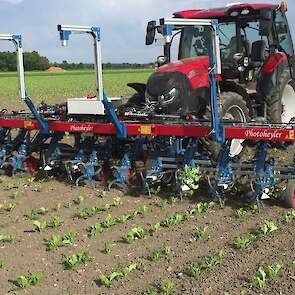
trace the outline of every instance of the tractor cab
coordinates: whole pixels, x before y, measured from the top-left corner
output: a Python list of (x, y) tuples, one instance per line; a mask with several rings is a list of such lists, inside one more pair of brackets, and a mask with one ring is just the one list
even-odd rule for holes
[[(157, 33), (164, 37), (164, 52), (157, 60), (155, 72), (151, 76), (146, 85), (130, 84), (139, 92), (129, 100), (129, 105), (153, 106), (152, 110), (160, 114), (192, 114), (201, 118), (207, 115), (210, 93), (209, 69), (210, 63), (209, 57), (213, 50), (212, 35), (217, 34), (219, 41), (218, 52), (221, 62), (221, 74), (217, 77), (222, 107), (222, 116), (238, 122), (259, 121), (271, 123), (288, 123), (295, 118), (294, 48), (286, 16), (287, 4), (284, 0), (281, 4), (230, 4), (223, 8), (186, 10), (174, 13), (174, 20), (182, 23), (178, 26), (164, 26), (160, 19), (160, 26), (154, 21), (149, 22), (147, 27), (146, 44), (151, 45), (156, 39)], [(208, 26), (202, 25), (201, 20), (218, 22), (217, 32), (213, 32)], [(177, 39), (177, 60), (172, 59), (173, 51)], [(200, 25), (192, 25), (192, 20), (200, 20)]]

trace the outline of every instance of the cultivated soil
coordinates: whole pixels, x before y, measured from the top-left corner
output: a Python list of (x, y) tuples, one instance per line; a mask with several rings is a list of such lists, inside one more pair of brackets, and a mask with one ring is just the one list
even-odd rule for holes
[[(16, 234), (16, 240), (10, 243), (0, 243), (0, 261), (4, 263), (0, 271), (0, 295), (9, 294), (23, 294), (16, 281), (19, 275), (27, 275), (31, 272), (41, 272), (43, 276), (39, 284), (27, 288), (26, 293), (32, 295), (55, 295), (142, 294), (149, 288), (153, 286), (158, 290), (158, 294), (165, 294), (161, 290), (167, 277), (174, 282), (174, 290), (171, 294), (223, 294), (227, 292), (231, 294), (295, 294), (294, 242), (295, 232), (293, 224), (282, 222), (287, 211), (278, 200), (268, 201), (260, 213), (251, 210), (242, 199), (246, 192), (237, 192), (226, 201), (225, 208), (221, 209), (218, 205), (204, 213), (197, 213), (190, 219), (171, 228), (163, 227), (153, 236), (148, 235), (143, 239), (137, 239), (131, 244), (124, 242), (121, 237), (134, 227), (149, 228), (150, 224), (161, 222), (168, 215), (194, 208), (198, 202), (202, 201), (207, 189), (205, 187), (193, 197), (170, 203), (164, 196), (155, 196), (151, 199), (139, 194), (123, 196), (120, 191), (114, 190), (101, 197), (100, 193), (104, 187), (75, 187), (65, 182), (60, 182), (54, 179), (38, 182), (26, 176), (19, 176), (15, 179), (2, 177), (0, 187), (0, 204), (16, 203), (16, 207), (10, 211), (0, 210), (0, 234)], [(246, 232), (257, 231), (264, 220), (273, 220), (279, 225), (279, 229), (264, 239), (258, 241), (253, 248), (243, 251), (236, 249), (233, 242), (235, 238)], [(118, 224), (92, 237), (88, 236), (86, 229), (97, 222), (103, 222), (109, 213), (115, 218), (134, 211), (142, 205), (146, 205), (149, 211), (123, 224)], [(215, 254), (221, 250), (225, 251), (221, 264), (204, 273), (198, 278), (191, 278), (185, 272), (192, 261), (198, 261), (205, 256)], [(281, 262), (284, 266), (275, 282), (268, 281), (265, 288), (260, 289), (253, 284), (254, 275), (260, 266), (273, 265)], [(38, 210), (42, 207), (50, 209), (45, 215), (37, 215), (40, 221), (50, 221), (57, 215), (65, 222), (59, 228), (47, 228), (40, 234), (33, 224), (25, 215), (31, 210)], [(111, 287), (102, 287), (98, 279), (101, 274), (107, 275), (140, 260), (144, 261), (144, 270), (134, 270), (127, 276), (114, 281)], [(61, 247), (54, 251), (47, 251), (44, 241), (54, 234), (63, 236), (71, 231), (76, 231), (78, 235), (74, 244), (67, 247)], [(64, 256), (75, 254), (80, 251), (87, 251), (94, 257), (92, 261), (80, 265), (74, 270), (66, 270), (63, 264)], [(115, 197), (121, 197), (121, 205), (107, 210), (85, 220), (76, 216), (80, 209), (112, 204)], [(148, 259), (151, 251), (160, 249), (164, 245), (171, 246), (172, 252), (156, 263)], [(207, 233), (202, 241), (194, 241), (193, 227), (208, 227)], [(235, 211), (242, 206), (249, 212), (246, 218), (242, 220), (235, 217)], [(113, 243), (113, 250), (111, 254), (104, 254), (105, 243)], [(85, 200), (79, 204), (72, 202), (82, 195)], [(240, 293), (243, 289), (247, 293)]]

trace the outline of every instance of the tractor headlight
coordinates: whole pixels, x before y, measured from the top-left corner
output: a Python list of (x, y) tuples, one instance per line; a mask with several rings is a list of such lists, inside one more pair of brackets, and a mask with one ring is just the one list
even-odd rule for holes
[(160, 96), (159, 98), (161, 103), (165, 105), (165, 104), (169, 104), (173, 102), (178, 96), (179, 95), (179, 91), (175, 88), (172, 89), (166, 94)]

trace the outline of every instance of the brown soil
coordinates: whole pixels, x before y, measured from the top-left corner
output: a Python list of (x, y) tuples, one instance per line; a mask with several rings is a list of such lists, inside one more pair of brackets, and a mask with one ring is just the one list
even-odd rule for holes
[(47, 71), (47, 72), (54, 73), (60, 73), (65, 72), (65, 70), (59, 67), (52, 67), (54, 66), (50, 67)]
[[(232, 294), (238, 294), (243, 288), (247, 294), (295, 294), (295, 269), (291, 266), (294, 259), (294, 229), (292, 225), (280, 224), (280, 229), (266, 239), (257, 243), (254, 248), (243, 252), (234, 248), (233, 243), (234, 238), (246, 232), (257, 229), (266, 219), (281, 220), (286, 210), (278, 203), (274, 201), (267, 203), (261, 213), (252, 214), (243, 221), (232, 219), (235, 209), (239, 206), (236, 201), (230, 201), (222, 210), (218, 206), (203, 214), (196, 214), (192, 219), (172, 228), (161, 227), (160, 231), (156, 234), (130, 244), (124, 243), (121, 238), (131, 228), (139, 226), (146, 228), (150, 225), (162, 221), (167, 215), (191, 208), (201, 199), (194, 198), (183, 200), (171, 205), (159, 206), (164, 198), (156, 197), (149, 199), (143, 196), (123, 196), (119, 191), (113, 190), (102, 199), (96, 195), (103, 188), (74, 187), (52, 179), (43, 183), (30, 182), (28, 177), (14, 179), (4, 178), (0, 189), (0, 204), (16, 203), (16, 208), (10, 212), (3, 211), (0, 215), (0, 234), (16, 234), (16, 240), (12, 243), (0, 244), (0, 259), (5, 265), (0, 271), (0, 295), (9, 294), (23, 294), (14, 284), (18, 275), (36, 271), (42, 272), (43, 277), (39, 285), (28, 288), (27, 295), (54, 295), (141, 294), (151, 286), (162, 286), (165, 278), (171, 278), (175, 284), (174, 294), (223, 294), (228, 291)], [(146, 215), (108, 229), (104, 229), (102, 233), (92, 237), (87, 236), (86, 228), (97, 222), (103, 222), (108, 213), (115, 217), (134, 211), (143, 203), (151, 210)], [(222, 249), (226, 252), (221, 265), (206, 273), (198, 279), (189, 278), (184, 272), (190, 262), (200, 260), (203, 256), (214, 254)], [(276, 264), (281, 262), (286, 266), (275, 283), (269, 283), (265, 289), (258, 289), (251, 285), (253, 277), (259, 266)], [(144, 271), (134, 271), (126, 277), (114, 282), (111, 288), (101, 287), (97, 282), (99, 275), (111, 273), (142, 258), (146, 266)], [(50, 221), (55, 216), (60, 216), (65, 223), (57, 229), (46, 229), (41, 233), (36, 232), (31, 220), (23, 216), (31, 210), (37, 210), (41, 207), (48, 207), (51, 211), (38, 219)], [(78, 236), (73, 246), (59, 248), (55, 251), (47, 251), (43, 240), (54, 234), (64, 235), (71, 231), (76, 231)], [(111, 203), (116, 196), (121, 196), (122, 205), (85, 220), (79, 219), (75, 216), (79, 209)], [(74, 254), (86, 249), (94, 257), (93, 261), (81, 266), (74, 270), (64, 270), (62, 255)], [(164, 245), (170, 245), (173, 251), (159, 262), (151, 262), (147, 258), (151, 250), (159, 249)], [(204, 241), (193, 241), (192, 229), (196, 227), (208, 227), (208, 234)], [(105, 243), (114, 243), (113, 252), (109, 255), (102, 253)], [(6, 190), (9, 183), (20, 183), (21, 187), (17, 189)], [(85, 201), (79, 205), (72, 203), (80, 195), (85, 196)], [(15, 199), (10, 198), (15, 191), (20, 191), (20, 196)], [(60, 203), (59, 212), (52, 210)], [(69, 203), (73, 204), (69, 209), (64, 206)], [(41, 192), (35, 192), (36, 187), (41, 188)]]

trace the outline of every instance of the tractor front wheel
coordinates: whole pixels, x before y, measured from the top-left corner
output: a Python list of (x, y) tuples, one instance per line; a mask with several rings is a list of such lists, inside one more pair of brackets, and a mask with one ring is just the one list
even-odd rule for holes
[(295, 182), (293, 179), (291, 182), (290, 180), (284, 193), (284, 194), (283, 198), (286, 206), (289, 208), (295, 208)]
[(290, 72), (287, 68), (281, 76), (278, 83), (278, 86), (272, 96), (266, 99), (267, 105), (267, 118), (269, 123), (289, 123), (295, 116), (295, 110), (294, 106), (295, 100), (295, 82), (290, 76)]
[[(235, 92), (223, 92), (220, 96), (222, 107), (222, 115), (221, 113), (222, 119), (226, 122), (227, 120), (229, 124), (240, 123), (246, 123), (250, 121), (249, 109), (248, 108), (245, 101), (242, 96)], [(240, 155), (243, 150), (243, 140), (237, 139), (233, 139), (230, 150), (230, 156), (233, 157)], [(216, 159), (218, 157), (220, 150), (220, 145), (206, 140), (205, 145), (209, 151), (212, 156)]]

